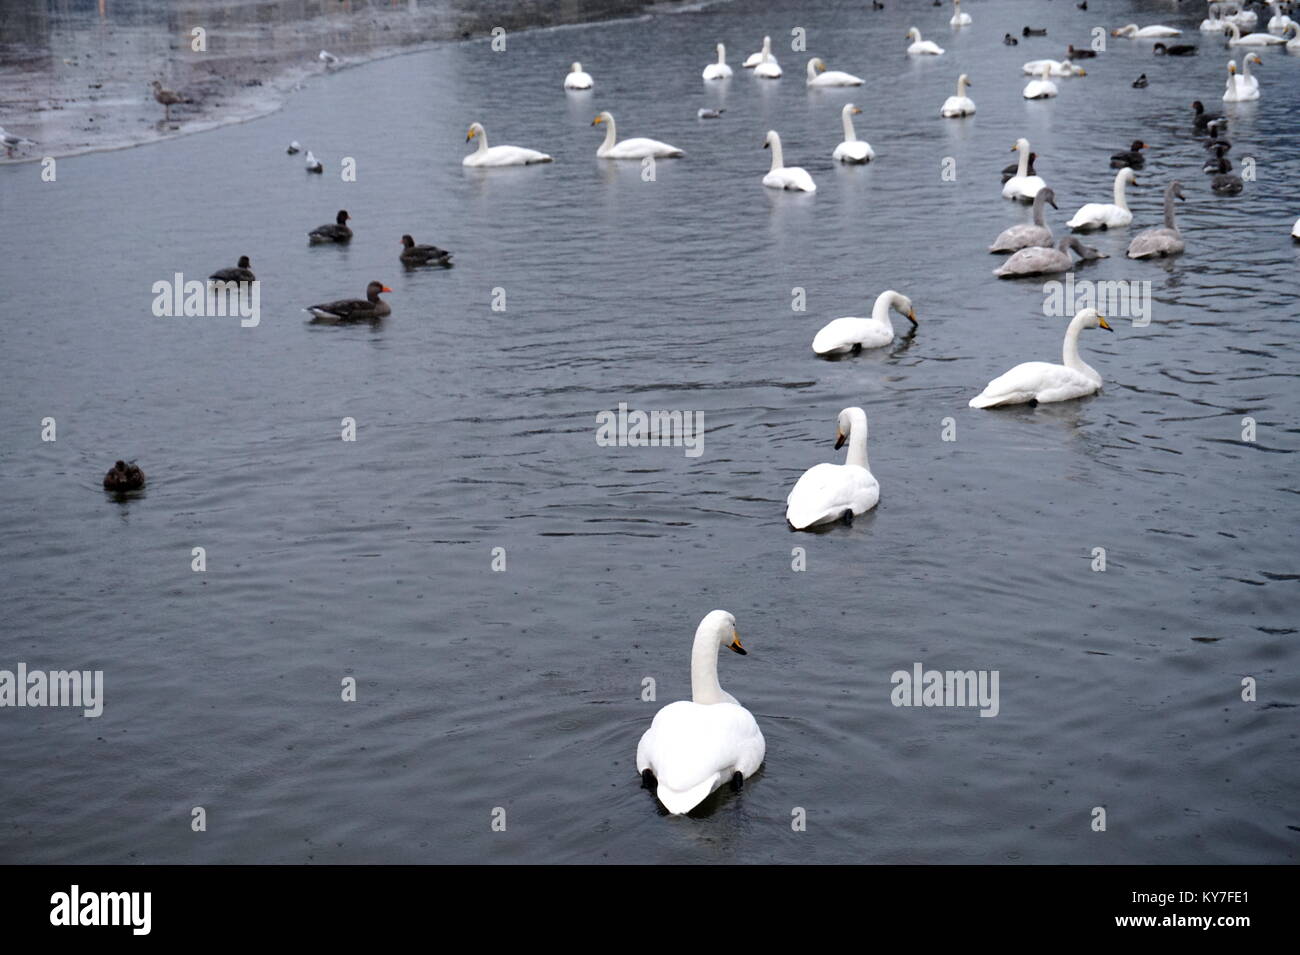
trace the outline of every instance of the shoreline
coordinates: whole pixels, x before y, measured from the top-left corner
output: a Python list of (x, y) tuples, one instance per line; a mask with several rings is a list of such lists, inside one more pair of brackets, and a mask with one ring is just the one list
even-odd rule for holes
[[(290, 95), (318, 77), (399, 55), (426, 51), (450, 42), (488, 42), (492, 28), (500, 25), (510, 33), (583, 25), (681, 9), (681, 5), (647, 0), (571, 0), (546, 6), (513, 0), (410, 0), (403, 8), (339, 7), (317, 0), (191, 0), (182, 12), (155, 9), (147, 0), (98, 0), (99, 12), (72, 14), (41, 9), (5, 12), (0, 59), (0, 124), (10, 132), (36, 141), (36, 146), (19, 147), (12, 158), (0, 154), (0, 165), (14, 165), (126, 149), (205, 132), (271, 115), (285, 106)], [(148, 88), (154, 78), (191, 101), (173, 106), (170, 123)], [(328, 67), (317, 58), (322, 48), (341, 58), (338, 66)], [(197, 27), (205, 49), (195, 50)]]

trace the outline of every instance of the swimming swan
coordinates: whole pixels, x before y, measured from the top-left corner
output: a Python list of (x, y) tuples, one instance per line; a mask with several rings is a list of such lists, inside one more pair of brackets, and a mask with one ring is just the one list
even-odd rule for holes
[(946, 51), (932, 41), (923, 40), (919, 30), (915, 27), (911, 27), (904, 38), (913, 40), (906, 51), (910, 54), (919, 55), (941, 55)]
[(1183, 238), (1175, 223), (1175, 210), (1174, 199), (1185, 200), (1181, 183), (1174, 179), (1166, 188), (1164, 196), (1164, 221), (1162, 227), (1155, 227), (1144, 230), (1133, 238), (1127, 251), (1127, 257), (1137, 259), (1180, 254), (1185, 250), (1185, 244)]
[(1030, 150), (1028, 140), (1020, 137), (1013, 146), (1011, 151), (1019, 151), (1017, 172), (1003, 184), (1002, 196), (1030, 203), (1046, 185), (1041, 177), (1029, 174)]
[(765, 753), (765, 740), (752, 714), (720, 687), (717, 675), (718, 654), (723, 645), (743, 656), (747, 652), (740, 643), (733, 614), (716, 609), (705, 616), (697, 628), (693, 644), (691, 662), (692, 700), (674, 702), (659, 710), (637, 746), (636, 766), (646, 789), (655, 784), (659, 801), (673, 814), (686, 814), (727, 781), (737, 789), (761, 766)]
[(1175, 28), (1163, 25), (1152, 25), (1140, 28), (1135, 24), (1129, 24), (1112, 31), (1112, 36), (1117, 37), (1142, 38), (1159, 38), (1177, 36), (1181, 35), (1181, 31)]
[(1004, 262), (993, 274), (1000, 278), (1009, 278), (1066, 272), (1074, 269), (1074, 262), (1069, 251), (1077, 252), (1084, 262), (1109, 256), (1095, 248), (1084, 246), (1074, 235), (1062, 238), (1056, 247), (1029, 247), (1019, 250)]
[(976, 110), (973, 100), (966, 95), (966, 88), (971, 85), (967, 74), (961, 74), (957, 81), (956, 94), (947, 98), (941, 108), (941, 116), (947, 118), (958, 118), (975, 114)]
[(1258, 54), (1251, 52), (1244, 57), (1241, 72), (1237, 70), (1235, 60), (1228, 63), (1229, 75), (1226, 88), (1222, 98), (1226, 102), (1241, 102), (1254, 101), (1260, 99), (1260, 89), (1258, 79), (1252, 75), (1250, 67), (1252, 63), (1262, 65), (1262, 61)]
[(862, 113), (861, 109), (850, 103), (844, 105), (841, 112), (844, 140), (833, 150), (832, 159), (843, 163), (864, 164), (875, 158), (875, 153), (869, 143), (857, 138), (851, 116)]
[(578, 61), (571, 64), (571, 71), (566, 75), (563, 86), (565, 90), (587, 90), (592, 88), (593, 84), (591, 76), (582, 70), (581, 64)]
[(763, 177), (762, 182), (767, 188), (801, 191), (812, 193), (817, 188), (810, 175), (802, 167), (784, 167), (781, 141), (778, 133), (770, 129), (765, 136), (764, 147), (772, 150), (772, 163), (769, 172)]
[(1078, 357), (1078, 337), (1083, 328), (1098, 328), (1113, 331), (1104, 318), (1095, 308), (1085, 308), (1076, 314), (1067, 327), (1062, 350), (1062, 364), (1043, 362), (1029, 362), (1018, 365), (989, 383), (981, 394), (970, 400), (969, 407), (981, 408), (1028, 403), (1051, 403), (1075, 399), (1096, 393), (1102, 388), (1101, 376)]
[(861, 78), (843, 71), (828, 71), (823, 61), (816, 57), (809, 60), (807, 67), (807, 86), (820, 88), (833, 87), (859, 86), (864, 83)]
[(1033, 224), (1020, 223), (1010, 226), (997, 236), (993, 244), (988, 247), (991, 253), (1013, 252), (1032, 247), (1050, 247), (1054, 241), (1051, 229), (1046, 226), (1044, 216), (1044, 205), (1048, 203), (1057, 208), (1054, 191), (1050, 188), (1045, 187), (1038, 192), (1033, 201)]
[(616, 143), (616, 128), (614, 117), (607, 111), (603, 111), (592, 120), (592, 126), (605, 125), (606, 129), (605, 138), (597, 150), (597, 158), (618, 160), (623, 159), (666, 158), (683, 156), (684, 152), (679, 148), (666, 143), (646, 138), (632, 138)]
[(1022, 94), (1025, 99), (1038, 99), (1054, 97), (1058, 95), (1058, 88), (1055, 83), (1051, 81), (1051, 67), (1045, 64), (1040, 71), (1040, 78), (1030, 81), (1025, 87)]
[(743, 63), (743, 68), (755, 68), (769, 57), (771, 52), (771, 41), (770, 36), (765, 36), (763, 42), (762, 47), (760, 51), (750, 55)]
[(954, 0), (954, 13), (949, 22), (951, 27), (962, 27), (972, 24), (972, 17), (968, 14), (961, 11), (961, 0)]
[(1228, 46), (1258, 46), (1279, 45), (1287, 42), (1281, 37), (1266, 33), (1253, 33), (1242, 35), (1237, 24), (1229, 22), (1227, 29), (1230, 34)]
[(732, 77), (734, 71), (725, 61), (726, 53), (724, 44), (718, 42), (716, 46), (717, 56), (717, 61), (708, 65), (704, 68), (702, 76), (704, 80), (726, 79)]
[(865, 412), (859, 406), (842, 409), (837, 418), (835, 449), (839, 449), (848, 441), (849, 447), (845, 464), (820, 463), (804, 472), (787, 498), (786, 520), (795, 530), (802, 530), (843, 519), (848, 520), (875, 507), (879, 499), (879, 484), (868, 468), (866, 447), (868, 430)]
[(510, 145), (489, 147), (484, 127), (476, 122), (469, 127), (466, 142), (478, 138), (478, 149), (463, 158), (463, 165), (469, 167), (498, 167), (551, 162), (553, 157), (535, 150)]
[(876, 298), (870, 318), (846, 317), (834, 319), (817, 332), (812, 344), (812, 350), (819, 355), (839, 355), (887, 346), (894, 340), (894, 332), (889, 315), (891, 308), (908, 319), (914, 328), (918, 323), (911, 299), (891, 289), (880, 293)]
[(1132, 222), (1132, 214), (1126, 203), (1126, 188), (1128, 184), (1137, 185), (1135, 173), (1130, 167), (1125, 167), (1116, 174), (1113, 187), (1113, 204), (1089, 203), (1081, 207), (1067, 224), (1071, 229), (1082, 231), (1126, 226)]

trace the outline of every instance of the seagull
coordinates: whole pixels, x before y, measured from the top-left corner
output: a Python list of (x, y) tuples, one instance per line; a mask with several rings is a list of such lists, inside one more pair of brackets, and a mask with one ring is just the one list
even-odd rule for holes
[(327, 69), (336, 66), (340, 61), (338, 57), (322, 49), (318, 55), (318, 59), (325, 65)]
[(323, 173), (323, 164), (318, 160), (310, 150), (308, 150), (305, 159), (305, 168), (308, 173)]
[(702, 120), (705, 119), (716, 119), (720, 118), (725, 109), (721, 108), (711, 109), (713, 108), (700, 108), (697, 112), (697, 118)]
[(16, 147), (29, 145), (33, 146), (38, 144), (35, 141), (9, 133), (0, 125), (0, 142), (2, 142), (8, 157), (12, 157), (14, 148)]
[(289, 145), (286, 151), (288, 155), (295, 155), (301, 151), (301, 145), (296, 141), (292, 141)]
[(163, 88), (159, 80), (154, 80), (151, 84), (154, 99), (165, 107), (165, 120), (170, 121), (170, 106), (179, 103), (189, 102), (182, 95), (175, 91)]

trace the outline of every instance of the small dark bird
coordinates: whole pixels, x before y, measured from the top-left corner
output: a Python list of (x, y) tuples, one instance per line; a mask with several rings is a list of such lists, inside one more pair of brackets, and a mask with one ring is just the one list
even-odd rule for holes
[[(1018, 162), (1007, 166), (1002, 170), (1001, 179), (1003, 184), (1016, 175), (1018, 168)], [(1027, 165), (1027, 176), (1035, 176), (1034, 164), (1038, 154), (1034, 152), (1030, 152)]]
[(119, 493), (138, 490), (145, 486), (145, 476), (143, 472), (133, 461), (129, 463), (119, 460), (106, 474), (103, 480), (104, 489), (113, 492)]
[(1227, 148), (1221, 145), (1216, 150), (1216, 155), (1205, 163), (1203, 167), (1203, 172), (1210, 175), (1220, 174), (1230, 172), (1232, 168), (1231, 161), (1226, 158)]
[(1238, 176), (1229, 172), (1214, 175), (1211, 181), (1211, 190), (1220, 195), (1236, 195), (1242, 192), (1244, 188), (1243, 180)]
[(1210, 124), (1221, 120), (1221, 117), (1217, 114), (1206, 111), (1204, 105), (1201, 101), (1197, 100), (1191, 104), (1195, 112), (1194, 119), (1194, 129), (1199, 132), (1203, 132), (1207, 131)]
[(1081, 2), (1077, 3), (1076, 6), (1079, 9), (1085, 11), (1088, 9), (1088, 5), (1087, 0), (1081, 0)]
[(237, 267), (221, 269), (215, 272), (209, 277), (213, 281), (236, 282), (250, 282), (255, 281), (255, 275), (250, 269), (250, 259), (247, 255), (239, 257)]
[(295, 155), (301, 151), (301, 145), (296, 141), (292, 141), (289, 145), (286, 151), (288, 155)]
[(305, 158), (305, 168), (308, 173), (315, 174), (323, 174), (323, 165), (314, 155), (309, 149)]
[(1132, 88), (1139, 89), (1148, 88), (1148, 80), (1146, 74), (1143, 73), (1131, 84)]
[(1047, 36), (1047, 28), (1037, 29), (1025, 26), (1022, 31), (1022, 37), (1041, 36)]
[(725, 110), (724, 108), (699, 108), (697, 111), (697, 119), (720, 119)]
[(1110, 167), (1116, 169), (1127, 167), (1135, 169), (1141, 169), (1146, 161), (1140, 151), (1149, 147), (1141, 140), (1134, 140), (1131, 145), (1129, 151), (1119, 152), (1111, 156)]
[(391, 312), (390, 305), (379, 298), (379, 294), (392, 292), (390, 288), (377, 281), (371, 281), (367, 287), (366, 299), (341, 300), (328, 303), (310, 306), (303, 310), (310, 312), (314, 317), (313, 321), (329, 324), (360, 321), (372, 321), (388, 316)]
[(1068, 44), (1066, 58), (1071, 60), (1095, 58), (1097, 55), (1096, 51), (1089, 49), (1078, 49)]
[(879, 1), (881, 0), (872, 0), (872, 9), (877, 10), (881, 10), (885, 8), (885, 4)]
[(1158, 42), (1153, 45), (1153, 52), (1157, 55), (1180, 56), (1194, 55), (1197, 51), (1197, 46), (1188, 44), (1180, 44), (1168, 45)]
[(416, 245), (411, 235), (405, 234), (400, 238), (404, 249), (400, 254), (400, 260), (408, 267), (413, 267), (429, 265), (451, 266), (451, 253), (434, 245)]
[(350, 217), (346, 210), (340, 210), (337, 214), (335, 223), (318, 226), (309, 233), (310, 244), (331, 243), (348, 243), (354, 234), (346, 224)]
[(1009, 33), (1005, 33), (1003, 40), (1003, 43), (1006, 45), (1013, 46), (1018, 45), (1018, 40)]
[(1232, 143), (1225, 138), (1218, 136), (1222, 123), (1211, 123), (1209, 126), (1210, 137), (1203, 144), (1205, 149), (1212, 152), (1220, 149), (1224, 152), (1230, 151), (1232, 147)]
[(189, 102), (183, 96), (175, 91), (163, 88), (159, 80), (154, 80), (151, 84), (153, 95), (156, 101), (164, 106), (165, 110), (165, 120), (170, 121), (170, 106), (175, 104)]

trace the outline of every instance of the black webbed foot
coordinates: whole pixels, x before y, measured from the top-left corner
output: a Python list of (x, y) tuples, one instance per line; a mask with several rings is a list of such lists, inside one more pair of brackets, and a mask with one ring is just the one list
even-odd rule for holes
[(733, 792), (740, 792), (743, 787), (744, 778), (742, 773), (739, 771), (734, 772), (730, 782), (730, 786)]
[(653, 790), (657, 788), (657, 781), (651, 769), (648, 768), (643, 770), (641, 775), (642, 783), (642, 787), (646, 789)]

